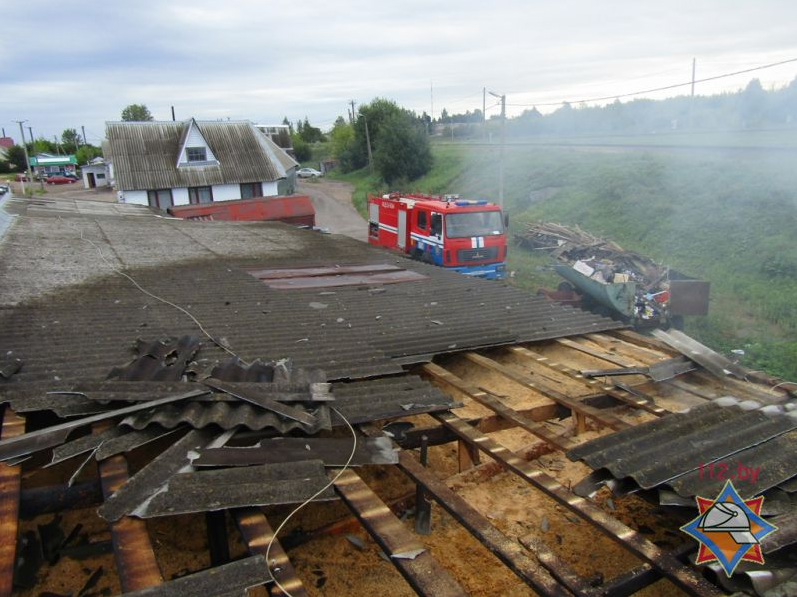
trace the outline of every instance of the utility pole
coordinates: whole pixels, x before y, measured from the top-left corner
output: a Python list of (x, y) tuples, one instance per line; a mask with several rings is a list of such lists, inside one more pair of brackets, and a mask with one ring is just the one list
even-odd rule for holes
[(30, 127), (26, 127), (29, 129), (30, 137), (30, 141), (32, 145), (34, 142), (34, 138), (32, 130), (32, 127), (28, 126)]
[[(19, 124), (22, 140), (22, 144), (24, 151), (27, 169), (29, 188), (31, 197), (33, 194), (33, 178), (31, 166), (26, 144), (24, 132), (23, 124), (27, 120), (14, 120)], [(23, 194), (24, 192), (24, 182), (23, 184)]]
[(368, 157), (369, 167), (371, 174), (373, 174), (373, 169), (372, 152), (370, 140), (369, 129), (366, 114), (362, 114), (365, 125), (365, 130), (367, 146)]
[(499, 191), (498, 204), (503, 210), (504, 200), (504, 164), (505, 142), (506, 101), (506, 94), (499, 95), (493, 92), (488, 92), (495, 97), (500, 98), (501, 104), (501, 140), (499, 158)]
[(58, 155), (61, 155), (61, 151), (60, 146), (57, 135), (54, 135), (54, 140), (56, 147)]
[(433, 83), (434, 82), (430, 81), (430, 92), (431, 112), (431, 118), (433, 122), (434, 120), (434, 110), (433, 89)]
[(83, 140), (83, 145), (87, 145), (85, 129), (85, 125), (81, 125), (82, 134)]
[[(176, 121), (174, 106), (171, 106), (172, 121)], [(85, 139), (85, 134), (84, 136), (84, 141)]]
[(483, 87), (483, 107), (482, 111), (483, 119), (483, 128), (482, 126), (483, 137), (486, 141), (487, 136), (486, 123), (486, 87)]
[(696, 64), (696, 58), (693, 58), (692, 67), (691, 91), (691, 96), (694, 97), (695, 90), (695, 86)]
[(353, 125), (356, 112), (355, 111), (355, 102), (354, 100), (350, 100), (349, 104), (351, 105), (350, 120), (350, 124)]

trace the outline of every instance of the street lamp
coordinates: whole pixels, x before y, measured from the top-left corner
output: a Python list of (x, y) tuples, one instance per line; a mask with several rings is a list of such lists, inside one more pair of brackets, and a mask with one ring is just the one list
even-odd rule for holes
[(504, 200), (504, 160), (505, 140), (506, 100), (506, 94), (500, 95), (494, 92), (490, 91), (488, 93), (493, 96), (500, 99), (501, 103), (501, 141), (499, 159), (499, 189), (498, 204), (503, 210)]

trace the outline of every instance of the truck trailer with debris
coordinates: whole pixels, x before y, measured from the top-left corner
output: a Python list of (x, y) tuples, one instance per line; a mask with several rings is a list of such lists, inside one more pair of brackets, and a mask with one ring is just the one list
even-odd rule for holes
[(415, 259), (454, 270), (466, 275), (498, 280), (505, 276), (506, 269), (505, 262), (507, 253), (506, 228), (507, 223), (500, 207), (485, 200), (465, 200), (456, 195), (434, 195), (392, 193), (380, 195), (368, 195), (369, 243), (399, 251)]
[(540, 291), (554, 301), (568, 297), (572, 303), (574, 293), (581, 296), (583, 303), (601, 306), (609, 312), (642, 328), (680, 326), (684, 315), (708, 315), (709, 282), (692, 278), (656, 262), (649, 258), (624, 249), (615, 242), (593, 236), (577, 227), (572, 229), (555, 223), (538, 223), (527, 228), (526, 232), (517, 237), (520, 245), (532, 251), (544, 250), (560, 262), (553, 266), (554, 270), (567, 281), (559, 285), (558, 291)]

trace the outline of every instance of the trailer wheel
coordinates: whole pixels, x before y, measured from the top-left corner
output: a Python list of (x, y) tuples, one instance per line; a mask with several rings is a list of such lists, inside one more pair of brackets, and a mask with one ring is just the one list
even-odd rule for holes
[(568, 282), (564, 281), (558, 284), (557, 289), (558, 291), (569, 292), (573, 292), (574, 290), (573, 286)]

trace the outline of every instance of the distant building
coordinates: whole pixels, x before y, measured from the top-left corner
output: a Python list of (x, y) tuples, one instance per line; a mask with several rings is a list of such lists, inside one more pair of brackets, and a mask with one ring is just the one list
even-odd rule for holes
[(110, 186), (110, 172), (109, 165), (105, 162), (103, 158), (96, 158), (80, 168), (83, 180), (84, 188), (88, 189), (93, 188), (101, 188)]
[(74, 155), (55, 155), (47, 153), (40, 153), (35, 156), (30, 158), (30, 165), (33, 170), (34, 177), (40, 178), (63, 173), (69, 173), (76, 174), (77, 160)]
[(192, 118), (186, 121), (106, 122), (105, 160), (110, 163), (110, 174), (121, 202), (147, 205), (165, 210), (174, 205), (184, 205), (290, 194), (294, 193), (297, 163), (289, 155), (249, 121), (198, 121)]
[(5, 160), (7, 155), (7, 150), (14, 146), (14, 140), (10, 137), (0, 137), (0, 160)]
[(292, 144), (292, 139), (290, 133), (290, 127), (287, 125), (272, 125), (256, 124), (255, 126), (272, 140), (277, 145), (288, 153), (291, 157), (295, 157), (294, 150)]

